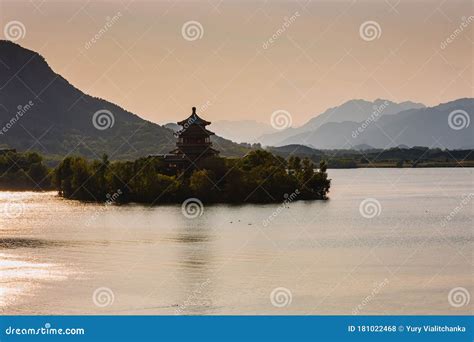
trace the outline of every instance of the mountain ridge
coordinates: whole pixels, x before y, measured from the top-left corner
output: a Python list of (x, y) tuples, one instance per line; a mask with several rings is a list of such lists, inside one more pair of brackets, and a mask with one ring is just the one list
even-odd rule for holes
[[(109, 101), (84, 93), (51, 68), (44, 57), (38, 53), (6, 40), (0, 40), (0, 129), (8, 127), (0, 136), (0, 146), (24, 150), (36, 151), (47, 155), (60, 157), (70, 154), (77, 154), (96, 159), (105, 152), (115, 159), (134, 159), (151, 154), (166, 153), (174, 148), (175, 139), (171, 130), (149, 121)], [(247, 149), (226, 139), (214, 136), (212, 140), (224, 156), (239, 156), (246, 153)], [(94, 118), (110, 120), (102, 122), (109, 125), (105, 130)], [(18, 111), (19, 106), (29, 109), (19, 116)], [(102, 116), (93, 117), (99, 111)], [(189, 113), (182, 113), (182, 119)], [(32, 106), (23, 106), (31, 102)]]
[(291, 127), (282, 131), (276, 133), (264, 135), (257, 139), (264, 145), (278, 145), (285, 144), (284, 141), (294, 135), (315, 130), (325, 123), (350, 121), (355, 122), (363, 121), (375, 111), (380, 112), (380, 115), (393, 115), (407, 109), (420, 108), (425, 108), (424, 104), (414, 102), (410, 101), (406, 101), (399, 103), (384, 99), (378, 99), (371, 101), (360, 99), (351, 99), (337, 106), (331, 107), (327, 109), (322, 113), (313, 117), (301, 126), (295, 128)]
[(357, 145), (367, 145), (377, 148), (391, 148), (403, 144), (410, 147), (417, 146), (433, 146), (437, 144), (450, 149), (470, 149), (474, 147), (474, 127), (470, 125), (460, 129), (455, 129), (450, 126), (449, 115), (455, 111), (461, 111), (468, 122), (472, 121), (472, 112), (474, 108), (474, 99), (468, 98), (462, 98), (434, 106), (416, 109), (410, 109), (391, 115), (384, 115), (368, 123), (364, 129), (364, 122), (343, 121), (339, 123), (333, 122), (325, 123), (314, 130), (293, 135), (281, 141), (279, 146), (291, 144), (303, 144), (322, 149), (341, 149), (352, 148)]

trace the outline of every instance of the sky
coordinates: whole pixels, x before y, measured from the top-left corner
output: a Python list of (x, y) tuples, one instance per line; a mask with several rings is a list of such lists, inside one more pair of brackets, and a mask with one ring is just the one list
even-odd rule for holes
[[(473, 97), (474, 2), (469, 0), (445, 0), (407, 1), (403, 0), (357, 1), (205, 1), (52, 1), (48, 0), (10, 1), (0, 0), (0, 26), (3, 39), (13, 37), (18, 44), (41, 53), (54, 71), (88, 94), (106, 99), (146, 119), (160, 124), (179, 121), (191, 113), (191, 106), (197, 106), (199, 114), (209, 120), (253, 120), (270, 124), (272, 113), (283, 110), (291, 114), (293, 125), (298, 126), (327, 109), (353, 99), (373, 100), (381, 98), (399, 102), (410, 100), (432, 106), (463, 97)], [(20, 22), (20, 34), (8, 29)]]

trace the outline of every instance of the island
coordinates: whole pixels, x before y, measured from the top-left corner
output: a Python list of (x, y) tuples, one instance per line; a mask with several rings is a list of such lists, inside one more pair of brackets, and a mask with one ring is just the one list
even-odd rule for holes
[(122, 203), (132, 202), (157, 204), (162, 203), (180, 203), (189, 198), (196, 198), (205, 203), (263, 203), (282, 202), (292, 194), (293, 200), (327, 200), (331, 182), (328, 177), (326, 163), (322, 160), (318, 167), (308, 158), (292, 157), (288, 160), (264, 150), (253, 150), (240, 158), (227, 158), (219, 157), (219, 151), (214, 148), (209, 136), (215, 134), (206, 128), (210, 123), (197, 115), (195, 106), (191, 114), (187, 119), (178, 122), (182, 129), (175, 133), (177, 140), (175, 149), (166, 154), (151, 155), (132, 161), (120, 161), (110, 162), (105, 154), (101, 160), (89, 161), (82, 157), (67, 157), (57, 166), (52, 175), (52, 182), (60, 195), (66, 198), (91, 201), (106, 201), (113, 198), (113, 202)]

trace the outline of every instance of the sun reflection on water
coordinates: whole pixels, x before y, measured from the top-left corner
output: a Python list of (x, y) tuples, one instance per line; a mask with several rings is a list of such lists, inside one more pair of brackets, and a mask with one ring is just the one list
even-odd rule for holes
[(15, 255), (11, 254), (0, 253), (0, 307), (7, 307), (17, 302), (23, 297), (30, 295), (38, 287), (38, 283), (44, 281), (57, 281), (66, 280), (68, 275), (63, 268), (59, 265), (51, 263), (40, 263), (22, 259)]

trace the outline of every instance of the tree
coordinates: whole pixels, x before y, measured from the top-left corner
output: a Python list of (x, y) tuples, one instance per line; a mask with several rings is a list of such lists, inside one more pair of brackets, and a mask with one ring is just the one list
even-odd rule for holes
[(302, 165), (301, 167), (301, 159), (297, 156), (290, 156), (288, 163), (288, 167), (291, 173), (298, 174), (301, 172)]
[(192, 174), (189, 181), (189, 187), (192, 192), (192, 195), (198, 198), (203, 201), (211, 201), (213, 197), (213, 193), (215, 193), (219, 190), (215, 187), (214, 175), (212, 171), (207, 170), (195, 170)]

